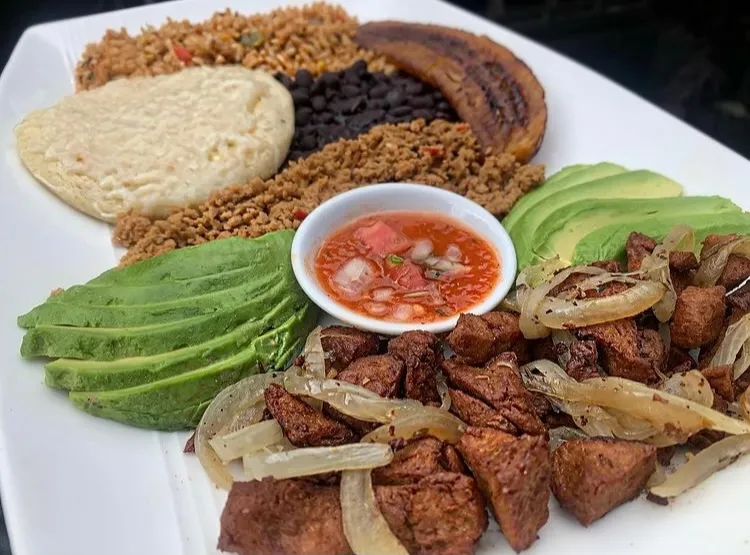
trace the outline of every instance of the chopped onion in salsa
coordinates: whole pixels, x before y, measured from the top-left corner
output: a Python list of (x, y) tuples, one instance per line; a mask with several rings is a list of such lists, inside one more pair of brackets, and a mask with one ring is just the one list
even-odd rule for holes
[(451, 218), (433, 213), (403, 212), (384, 212), (362, 218), (332, 233), (323, 244), (317, 255), (315, 264), (318, 279), (330, 297), (360, 313), (388, 321), (422, 323), (448, 318), (465, 311), (479, 303), (487, 296), (500, 278), (500, 258), (491, 245), (475, 233)]

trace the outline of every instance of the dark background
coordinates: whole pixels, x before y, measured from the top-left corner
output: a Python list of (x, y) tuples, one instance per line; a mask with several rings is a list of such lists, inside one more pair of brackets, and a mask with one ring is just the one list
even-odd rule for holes
[[(750, 1), (744, 0), (455, 0), (454, 3), (509, 27), (596, 70), (655, 103), (749, 158), (750, 154)], [(1, 5), (0, 63), (4, 66), (16, 42), (25, 28), (36, 23), (153, 3), (161, 0), (25, 0)], [(3, 525), (0, 520), (0, 554), (9, 553)], [(217, 9), (223, 8), (222, 2), (216, 2)]]

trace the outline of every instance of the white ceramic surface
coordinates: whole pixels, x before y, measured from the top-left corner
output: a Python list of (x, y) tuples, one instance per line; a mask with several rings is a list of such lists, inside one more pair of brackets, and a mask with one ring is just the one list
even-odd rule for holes
[(362, 187), (337, 196), (327, 201), (311, 212), (301, 225), (293, 241), (291, 253), (293, 269), (298, 282), (309, 297), (328, 314), (348, 324), (385, 335), (397, 335), (406, 331), (417, 329), (438, 333), (448, 331), (455, 326), (458, 316), (423, 324), (403, 323), (378, 319), (356, 312), (332, 299), (321, 285), (315, 275), (314, 260), (324, 240), (333, 232), (359, 218), (381, 212), (399, 211), (436, 213), (445, 215), (477, 234), (491, 245), (501, 261), (501, 273), (498, 281), (485, 299), (464, 311), (480, 315), (488, 312), (498, 305), (512, 287), (516, 272), (516, 261), (515, 250), (508, 234), (495, 217), (479, 205), (457, 194), (425, 185), (398, 183), (389, 183)]
[[(42, 301), (53, 288), (84, 282), (115, 264), (119, 254), (112, 247), (109, 227), (79, 214), (38, 185), (22, 168), (14, 151), (13, 126), (30, 110), (47, 106), (73, 91), (73, 69), (87, 42), (99, 40), (107, 28), (125, 27), (134, 34), (144, 24), (160, 25), (167, 17), (200, 20), (227, 6), (246, 12), (265, 11), (286, 3), (281, 0), (186, 0), (48, 24), (29, 29), (20, 40), (0, 78), (0, 205), (3, 209), (0, 219), (0, 491), (15, 555), (202, 555), (215, 552), (220, 513), (226, 497), (210, 485), (196, 459), (181, 452), (188, 433), (157, 433), (132, 428), (89, 416), (71, 406), (64, 395), (44, 386), (41, 361), (22, 361), (18, 354), (22, 334), (15, 317)], [(436, 0), (344, 0), (340, 2), (363, 21), (390, 18), (450, 25), (486, 34), (514, 50), (534, 70), (545, 88), (549, 111), (548, 132), (535, 162), (545, 163), (551, 173), (565, 164), (611, 161), (633, 168), (649, 168), (683, 183), (687, 194), (715, 194), (729, 197), (746, 209), (750, 208), (750, 162), (596, 73), (507, 30)], [(540, 538), (524, 555), (564, 555), (738, 554), (750, 552), (750, 529), (747, 525), (747, 509), (750, 496), (750, 458), (744, 458), (665, 508), (641, 499), (627, 504), (585, 530), (551, 500), (549, 521), (540, 532)], [(493, 524), (478, 547), (481, 554), (509, 554), (513, 552)]]

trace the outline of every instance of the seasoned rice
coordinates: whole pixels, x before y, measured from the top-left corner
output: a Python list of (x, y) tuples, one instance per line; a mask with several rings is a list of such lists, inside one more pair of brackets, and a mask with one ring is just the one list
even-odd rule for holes
[(371, 71), (392, 70), (383, 57), (357, 46), (353, 38), (359, 23), (341, 7), (320, 2), (304, 6), (280, 8), (267, 13), (246, 16), (229, 10), (218, 12), (209, 19), (199, 23), (169, 20), (158, 29), (147, 25), (139, 35), (132, 36), (124, 29), (107, 31), (102, 41), (88, 45), (76, 69), (76, 90), (86, 90), (100, 86), (114, 79), (138, 75), (155, 75), (175, 72), (189, 65), (241, 64), (249, 68), (292, 74), (304, 67), (316, 75), (326, 71), (336, 71), (346, 68), (359, 59), (367, 60)]

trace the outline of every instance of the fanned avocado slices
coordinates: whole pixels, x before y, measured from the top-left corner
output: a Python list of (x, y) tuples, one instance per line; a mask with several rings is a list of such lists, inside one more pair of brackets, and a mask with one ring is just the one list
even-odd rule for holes
[(586, 264), (599, 260), (624, 258), (626, 238), (633, 231), (640, 231), (660, 241), (674, 225), (685, 224), (694, 227), (698, 241), (711, 233), (750, 233), (749, 215), (728, 199), (716, 196), (696, 197), (682, 195), (682, 186), (665, 176), (647, 170), (629, 170), (607, 161), (598, 164), (568, 166), (549, 177), (540, 187), (521, 198), (502, 222), (512, 239), (517, 253), (519, 271), (530, 265), (556, 258), (567, 264)]
[[(71, 392), (69, 396), (74, 405), (90, 413), (140, 427), (152, 427), (151, 422), (159, 422), (158, 429), (171, 430), (196, 426), (202, 414), (198, 414), (198, 408), (212, 399), (221, 390), (247, 376), (262, 371), (273, 371), (282, 370), (289, 359), (302, 348), (305, 336), (296, 334), (299, 329), (311, 330), (317, 316), (315, 309), (308, 307), (301, 313), (295, 313), (277, 329), (258, 337), (245, 349), (228, 358), (183, 374), (129, 388), (96, 392)], [(185, 421), (189, 417), (195, 419)]]
[(718, 196), (698, 197), (686, 197), (647, 199), (591, 199), (571, 204), (556, 211), (542, 223), (534, 234), (532, 253), (535, 260), (546, 260), (558, 256), (563, 262), (570, 263), (577, 244), (590, 233), (600, 228), (620, 224), (632, 226), (634, 222), (656, 219), (673, 221), (682, 218), (682, 223), (690, 224), (691, 219), (711, 213), (720, 216), (741, 212), (741, 208), (727, 199)]
[(148, 323), (135, 327), (121, 326), (104, 328), (40, 324), (28, 330), (22, 342), (21, 353), (23, 357), (40, 356), (85, 359), (91, 358), (105, 361), (128, 357), (147, 356), (177, 350), (229, 332), (258, 314), (258, 307), (267, 303), (271, 306), (274, 299), (281, 299), (294, 282), (293, 276), (284, 278), (279, 276), (276, 283), (263, 292), (255, 296), (248, 296), (237, 304), (216, 312), (162, 323)]
[(583, 183), (622, 173), (626, 171), (624, 167), (606, 162), (593, 165), (578, 165), (566, 166), (551, 176), (538, 188), (529, 192), (519, 199), (504, 219), (502, 223), (506, 230), (510, 233), (529, 211), (533, 211), (533, 207), (542, 205), (548, 196), (563, 190), (574, 187)]
[(317, 319), (317, 307), (308, 300), (294, 278), (290, 258), (293, 230), (273, 232), (256, 239), (229, 238), (177, 250), (127, 267), (111, 269), (83, 285), (74, 286), (19, 317), (19, 325), (27, 329), (21, 348), (22, 356), (62, 357), (47, 364), (45, 381), (49, 386), (69, 391), (72, 403), (90, 413), (136, 426), (165, 430), (193, 427), (212, 398), (225, 387), (252, 373), (283, 369), (298, 350)]
[(286, 298), (269, 311), (265, 318), (250, 320), (226, 334), (218, 336), (208, 341), (177, 350), (146, 357), (131, 357), (110, 361), (85, 360), (61, 358), (47, 364), (45, 368), (45, 383), (51, 387), (73, 391), (94, 391), (127, 388), (184, 373), (222, 360), (240, 351), (252, 343), (255, 338), (280, 327), (290, 315), (300, 311), (299, 307), (294, 306), (292, 299)]
[[(244, 301), (267, 292), (277, 278), (273, 272), (254, 280), (246, 278), (244, 283), (220, 290), (198, 295), (182, 295), (176, 299), (151, 302), (147, 301), (136, 304), (114, 304), (105, 300), (100, 304), (80, 303), (76, 301), (60, 301), (56, 300), (40, 305), (27, 314), (19, 318), (20, 327), (29, 328), (42, 325), (56, 325), (99, 328), (128, 327), (170, 322), (211, 314), (236, 307)], [(160, 298), (152, 295), (151, 300)]]
[[(574, 186), (561, 189), (546, 196), (543, 201), (530, 208), (509, 231), (517, 252), (519, 269), (539, 261), (533, 251), (533, 245), (547, 239), (539, 235), (539, 228), (547, 221), (554, 218), (556, 212), (574, 203), (585, 203), (594, 200), (609, 199), (646, 199), (676, 197), (681, 194), (681, 185), (659, 174), (643, 170), (619, 173), (590, 181), (585, 181)], [(539, 191), (544, 191), (544, 184)], [(572, 178), (579, 174), (573, 173)]]
[[(73, 286), (48, 298), (46, 304), (74, 304), (82, 306), (89, 305), (123, 306), (138, 305), (151, 302), (155, 299), (166, 302), (209, 294), (242, 285), (258, 277), (253, 267), (243, 267), (221, 273), (182, 281), (166, 281), (151, 285), (142, 284), (128, 285), (85, 284)], [(23, 328), (22, 319), (34, 317), (34, 310), (18, 319)]]
[(614, 224), (594, 230), (579, 241), (572, 256), (572, 264), (584, 264), (597, 260), (624, 260), (626, 256), (625, 247), (628, 235), (634, 231), (645, 234), (661, 242), (674, 226), (685, 224), (693, 228), (697, 247), (709, 234), (718, 234), (722, 235), (734, 233), (742, 235), (750, 235), (750, 213), (738, 211), (716, 215), (712, 213), (687, 216), (681, 215), (645, 219), (623, 223)]

